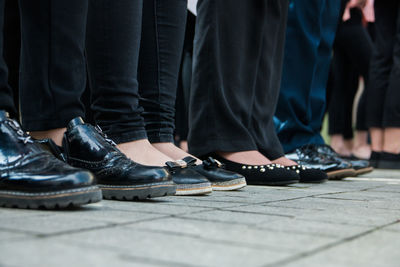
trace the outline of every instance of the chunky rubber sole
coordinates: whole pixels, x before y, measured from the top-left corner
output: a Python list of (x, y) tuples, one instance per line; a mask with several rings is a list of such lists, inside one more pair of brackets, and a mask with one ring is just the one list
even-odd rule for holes
[(201, 195), (211, 194), (213, 189), (210, 182), (205, 182), (207, 183), (189, 184), (178, 184), (177, 187), (175, 195), (178, 196), (186, 196)]
[(212, 185), (212, 190), (215, 191), (229, 191), (238, 190), (246, 186), (247, 186), (246, 179), (244, 178), (237, 178), (239, 179), (234, 179), (229, 181), (223, 182), (219, 182), (211, 183)]
[(129, 200), (127, 201), (134, 200), (132, 201), (138, 200), (142, 200), (150, 198), (162, 197), (167, 196), (174, 195), (176, 191), (176, 185), (171, 181), (169, 182), (160, 183), (154, 184), (147, 184), (131, 186), (123, 186), (109, 185), (99, 184), (103, 194), (103, 199), (114, 200)]
[(88, 187), (78, 188), (74, 189), (57, 191), (36, 193), (12, 191), (4, 191), (0, 190), (0, 207), (32, 209), (60, 209), (85, 205), (86, 204), (95, 203), (101, 201), (102, 197), (102, 193), (98, 186), (90, 186)]
[(357, 176), (357, 172), (354, 169), (350, 168), (352, 169), (345, 169), (328, 172), (327, 173), (328, 179), (333, 180), (339, 180), (343, 179), (347, 177), (352, 177)]

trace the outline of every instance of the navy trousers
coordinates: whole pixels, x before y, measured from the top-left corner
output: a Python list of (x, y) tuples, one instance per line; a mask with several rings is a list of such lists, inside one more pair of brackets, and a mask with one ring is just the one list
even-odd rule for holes
[(332, 52), (332, 47), (338, 22), (341, 2), (329, 0), (291, 0), (289, 7), (284, 60), (281, 86), (277, 109), (275, 115), (275, 123), (280, 141), (286, 153), (306, 144), (323, 144), (324, 142), (320, 134), (321, 127), (326, 105), (326, 88)]

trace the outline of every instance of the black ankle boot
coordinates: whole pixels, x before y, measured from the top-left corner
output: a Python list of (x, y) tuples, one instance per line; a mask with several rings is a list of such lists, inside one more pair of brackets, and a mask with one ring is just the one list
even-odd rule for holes
[(4, 111), (0, 111), (0, 156), (0, 206), (23, 208), (63, 208), (69, 206), (77, 206), (100, 201), (102, 197), (100, 189), (95, 184), (95, 178), (89, 171), (72, 167), (57, 159), (33, 140), (29, 135), (22, 131), (19, 125), (16, 121), (9, 119)]
[(116, 148), (116, 144), (105, 135), (98, 126), (94, 127), (88, 124), (85, 124), (81, 118), (74, 118), (68, 125), (63, 142), (63, 149), (67, 162), (73, 166), (87, 169), (94, 173), (97, 179), (99, 186), (102, 190), (104, 198), (108, 199), (129, 200), (136, 200), (155, 197), (160, 197), (174, 194), (176, 190), (176, 186), (173, 182), (170, 174), (164, 167), (150, 166), (145, 166), (134, 162), (128, 158)]

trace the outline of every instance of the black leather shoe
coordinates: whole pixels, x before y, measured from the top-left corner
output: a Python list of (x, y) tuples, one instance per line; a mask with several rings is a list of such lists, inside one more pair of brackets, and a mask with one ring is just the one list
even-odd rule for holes
[(296, 172), (288, 170), (284, 167), (278, 164), (258, 165), (250, 165), (233, 162), (218, 156), (214, 156), (218, 161), (222, 162), (227, 170), (243, 175), (249, 185), (271, 185), (275, 186), (282, 185), (287, 185), (299, 182), (300, 178)]
[(294, 165), (292, 166), (287, 166), (285, 167), (289, 170), (294, 171), (299, 174), (300, 178), (300, 183), (321, 183), (325, 182), (328, 178), (327, 174), (325, 172), (318, 169), (314, 169), (301, 165)]
[(381, 152), (380, 155), (378, 166), (379, 169), (400, 169), (400, 154), (394, 154), (386, 152)]
[(354, 176), (361, 174), (367, 173), (372, 171), (373, 169), (367, 160), (356, 159), (352, 158), (346, 158), (342, 157), (332, 148), (328, 145), (317, 145), (317, 150), (318, 152), (334, 159), (338, 161), (339, 162), (344, 161), (350, 163), (355, 171), (355, 175)]
[(343, 179), (343, 178), (356, 175), (356, 171), (352, 167), (352, 165), (348, 162), (343, 160), (339, 160), (328, 155), (320, 153), (317, 145), (306, 145), (297, 149), (291, 153), (286, 154), (285, 157), (294, 161), (301, 165), (302, 165), (311, 169), (318, 169), (325, 172), (329, 179)]
[(174, 183), (177, 185), (176, 193), (175, 195), (181, 196), (200, 195), (211, 194), (212, 190), (211, 182), (205, 177), (188, 166), (186, 162), (182, 160), (175, 161), (171, 161), (166, 163), (169, 170), (172, 175)]
[(95, 184), (95, 177), (88, 171), (72, 167), (57, 159), (50, 153), (45, 150), (28, 135), (22, 131), (18, 123), (8, 118), (6, 112), (0, 110), (0, 206), (22, 208), (63, 208), (71, 206), (77, 206), (100, 201), (102, 197), (101, 191)]
[(207, 178), (212, 184), (212, 189), (216, 191), (228, 191), (237, 190), (242, 188), (246, 186), (246, 179), (242, 175), (224, 169), (223, 164), (217, 160), (211, 157), (209, 157), (203, 161), (201, 165), (196, 165), (196, 159), (190, 156), (183, 159), (187, 164), (190, 167), (200, 174)]
[(102, 190), (104, 198), (108, 199), (127, 200), (135, 200), (172, 195), (175, 193), (176, 187), (172, 180), (171, 176), (165, 168), (161, 167), (141, 165), (132, 161), (116, 148), (116, 144), (105, 135), (98, 126), (94, 127), (88, 124), (85, 124), (81, 118), (75, 118), (68, 124), (66, 132), (64, 136), (63, 145), (64, 154), (68, 163), (73, 166), (89, 170), (95, 174), (99, 186)]

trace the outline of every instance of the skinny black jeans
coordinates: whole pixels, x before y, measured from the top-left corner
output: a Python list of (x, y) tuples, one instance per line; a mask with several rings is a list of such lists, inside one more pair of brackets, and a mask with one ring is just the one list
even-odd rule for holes
[(0, 110), (4, 110), (8, 112), (12, 116), (16, 116), (16, 109), (14, 104), (13, 93), (11, 88), (8, 82), (8, 68), (3, 56), (4, 44), (4, 37), (3, 33), (5, 12), (4, 14), (5, 4), (5, 0), (0, 0), (0, 57)]
[(374, 127), (380, 128), (395, 127), (400, 127), (400, 2), (396, 0), (380, 0), (374, 2), (375, 10), (375, 25), (376, 29), (375, 34), (375, 48), (370, 65), (370, 78), (369, 87), (367, 91), (367, 125), (369, 128)]
[(200, 156), (216, 151), (236, 152), (241, 151), (258, 150), (271, 160), (283, 156), (283, 151), (275, 131), (273, 118), (278, 98), (280, 85), (288, 4), (288, 0), (254, 0), (250, 1), (236, 0), (199, 0), (198, 5), (198, 12), (195, 35), (192, 83), (190, 98), (189, 125), (189, 151), (194, 154)]
[(141, 139), (148, 137), (151, 142), (173, 142), (176, 89), (186, 18), (186, 0), (91, 0), (87, 1), (77, 0), (68, 1), (58, 0), (49, 0), (31, 1), (25, 0), (21, 2), (22, 26), (22, 56), (20, 84), (21, 90), (21, 104), (23, 124), (28, 131), (43, 130), (65, 127), (69, 120), (77, 116), (84, 116), (85, 111), (80, 99), (86, 85), (86, 70), (85, 47), (90, 80), (91, 102), (90, 106), (96, 123), (100, 125), (106, 133), (118, 143)]

